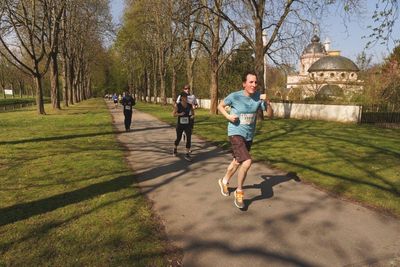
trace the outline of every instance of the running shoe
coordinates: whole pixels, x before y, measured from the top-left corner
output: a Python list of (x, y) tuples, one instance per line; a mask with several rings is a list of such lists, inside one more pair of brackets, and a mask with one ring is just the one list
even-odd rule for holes
[(173, 151), (173, 156), (176, 156), (177, 154), (177, 148), (174, 148)]
[(222, 178), (218, 180), (218, 183), (220, 187), (221, 193), (224, 196), (229, 196), (229, 194), (228, 185), (223, 183), (223, 179)]
[(187, 161), (192, 161), (192, 159), (189, 153), (186, 153), (184, 157)]
[(234, 194), (235, 198), (234, 202), (235, 206), (239, 208), (239, 209), (243, 209), (244, 207), (244, 203), (243, 199), (244, 197), (244, 193), (241, 191), (235, 191)]

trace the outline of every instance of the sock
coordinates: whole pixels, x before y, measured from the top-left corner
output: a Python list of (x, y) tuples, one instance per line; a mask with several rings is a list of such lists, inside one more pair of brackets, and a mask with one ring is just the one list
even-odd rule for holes
[(222, 181), (224, 185), (227, 185), (228, 184), (228, 180), (224, 177)]

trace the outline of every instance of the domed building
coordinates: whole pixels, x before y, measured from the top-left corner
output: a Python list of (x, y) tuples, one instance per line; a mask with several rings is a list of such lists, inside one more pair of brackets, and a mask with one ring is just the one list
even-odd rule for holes
[(302, 99), (310, 97), (323, 98), (339, 98), (346, 99), (350, 98), (353, 94), (363, 91), (363, 81), (358, 80), (357, 74), (359, 70), (355, 63), (349, 59), (340, 55), (340, 51), (329, 50), (329, 40), (322, 44), (319, 37), (314, 35), (311, 40), (310, 44), (306, 46), (300, 58), (299, 74), (293, 75), (288, 75), (287, 82), (288, 98), (291, 99), (295, 94)]

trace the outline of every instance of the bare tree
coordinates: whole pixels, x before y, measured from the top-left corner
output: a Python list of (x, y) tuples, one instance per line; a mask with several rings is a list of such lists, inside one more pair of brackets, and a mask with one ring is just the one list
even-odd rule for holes
[(205, 0), (202, 0), (202, 20), (197, 22), (203, 27), (205, 28), (205, 36), (204, 40), (199, 40), (195, 39), (195, 41), (200, 43), (208, 54), (209, 55), (210, 69), (210, 98), (211, 102), (210, 109), (211, 114), (217, 114), (219, 83), (219, 71), (224, 62), (229, 56), (233, 49), (222, 57), (224, 53), (224, 49), (229, 39), (232, 47), (233, 47), (234, 40), (230, 39), (233, 28), (225, 26), (224, 30), (223, 20), (216, 14), (220, 10), (224, 0), (215, 0), (214, 5)]
[(51, 60), (50, 69), (51, 95), (51, 100), (53, 109), (61, 109), (60, 102), (60, 92), (58, 63), (59, 49), (59, 45), (61, 26), (61, 20), (66, 4), (66, 0), (44, 0), (44, 12), (47, 19), (47, 36), (48, 46), (53, 48), (52, 49), (49, 54)]
[(43, 96), (42, 80), (43, 76), (46, 72), (51, 58), (46, 55), (54, 48), (45, 46), (47, 45), (45, 24), (46, 26), (46, 17), (44, 14), (45, 7), (41, 1), (32, 1), (24, 0), (18, 1), (4, 0), (1, 7), (0, 36), (0, 52), (2, 56), (21, 70), (31, 75), (35, 81), (37, 109), (38, 114), (45, 114)]

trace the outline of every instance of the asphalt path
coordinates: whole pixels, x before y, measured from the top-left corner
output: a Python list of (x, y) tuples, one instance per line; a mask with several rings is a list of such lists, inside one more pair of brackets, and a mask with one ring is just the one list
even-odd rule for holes
[[(176, 135), (174, 128), (150, 115), (134, 110), (132, 132), (124, 132), (122, 108), (114, 109), (112, 104), (108, 103), (117, 133), (117, 138), (127, 149), (126, 157), (127, 163), (133, 170), (143, 193), (154, 203), (154, 209), (162, 219), (168, 236), (174, 245), (182, 249), (184, 256), (182, 266), (331, 266), (400, 266), (400, 220), (350, 202), (339, 199), (300, 181), (292, 174), (271, 168), (264, 164), (256, 163), (250, 168), (245, 185), (245, 210), (240, 210), (234, 206), (232, 193), (229, 197), (222, 196), (216, 181), (223, 176), (232, 156), (229, 153), (193, 135), (193, 162), (188, 162), (183, 158), (184, 142), (180, 144), (177, 157), (172, 156), (173, 143)], [(230, 184), (232, 192), (236, 184), (235, 176)]]

